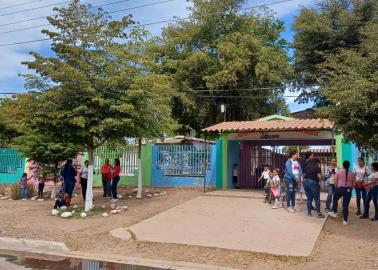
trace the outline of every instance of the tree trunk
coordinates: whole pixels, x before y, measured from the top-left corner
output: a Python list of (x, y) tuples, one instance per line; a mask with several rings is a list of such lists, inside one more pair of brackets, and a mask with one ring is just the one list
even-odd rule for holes
[(142, 198), (142, 169), (141, 154), (142, 144), (142, 140), (140, 137), (138, 140), (138, 175), (137, 192), (137, 198)]
[(88, 146), (88, 174), (87, 185), (86, 196), (85, 207), (85, 211), (91, 211), (89, 210), (93, 209), (93, 173), (94, 153), (94, 147), (90, 146), (89, 148)]
[(56, 179), (53, 180), (53, 185), (51, 195), (51, 199), (57, 198), (56, 197), (56, 190), (57, 188)]

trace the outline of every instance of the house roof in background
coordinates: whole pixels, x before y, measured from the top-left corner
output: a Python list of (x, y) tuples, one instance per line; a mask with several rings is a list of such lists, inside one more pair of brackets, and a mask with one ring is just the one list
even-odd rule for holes
[(263, 120), (232, 122), (225, 122), (214, 125), (204, 129), (201, 131), (208, 132), (231, 132), (254, 131), (259, 131), (263, 132), (272, 131), (300, 131), (331, 130), (334, 128), (334, 122), (326, 119), (301, 119), (289, 118), (289, 120)]

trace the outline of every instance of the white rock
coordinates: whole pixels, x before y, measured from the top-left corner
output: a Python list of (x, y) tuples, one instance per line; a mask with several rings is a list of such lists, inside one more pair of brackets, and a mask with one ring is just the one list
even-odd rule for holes
[(127, 206), (123, 206), (122, 205), (121, 210), (126, 211), (128, 210), (128, 207)]
[(134, 198), (132, 196), (128, 196), (128, 198)]
[(59, 208), (62, 210), (66, 210), (67, 208), (67, 206), (63, 206)]
[(148, 193), (151, 191), (148, 189), (146, 189), (145, 192)]
[(138, 188), (135, 188), (131, 191), (136, 192), (138, 191)]
[(161, 194), (162, 195), (166, 195), (168, 193), (166, 191), (162, 191)]
[(120, 210), (122, 207), (121, 206), (117, 206), (116, 209), (116, 210)]
[(59, 211), (55, 209), (52, 209), (52, 213), (51, 211), (52, 216), (57, 216), (59, 213)]
[(75, 210), (74, 210), (70, 213), (74, 214), (75, 212)]
[(83, 218), (87, 217), (87, 214), (84, 212), (83, 212), (79, 215)]
[(154, 196), (151, 194), (146, 194), (146, 197), (152, 198)]
[(72, 215), (72, 213), (70, 212), (63, 212), (61, 215), (61, 217), (66, 218), (73, 216)]
[(109, 214), (105, 212), (105, 213), (102, 214), (103, 217), (108, 217), (109, 215)]
[(155, 193), (154, 195), (155, 197), (160, 196), (160, 193)]
[(113, 210), (109, 213), (113, 214), (117, 214), (118, 212), (118, 210)]
[(6, 196), (5, 196), (1, 198), (1, 200), (5, 200), (9, 198)]
[(9, 198), (8, 201), (12, 201), (14, 199)]
[(101, 206), (102, 209), (106, 209), (106, 206), (104, 205)]
[(71, 208), (76, 209), (78, 208), (78, 205), (72, 205), (74, 206)]
[(116, 205), (115, 204), (111, 204), (111, 209), (115, 209), (116, 207)]
[(40, 202), (45, 200), (41, 198), (36, 200), (39, 201), (40, 201)]
[(119, 199), (121, 199), (123, 196), (120, 194), (118, 194), (117, 197)]
[(37, 198), (33, 197), (32, 196), (31, 201), (35, 201), (36, 199)]

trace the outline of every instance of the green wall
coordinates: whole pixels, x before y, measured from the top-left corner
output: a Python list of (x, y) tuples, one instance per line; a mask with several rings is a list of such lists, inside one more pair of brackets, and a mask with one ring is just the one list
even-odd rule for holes
[(223, 133), (221, 136), (222, 146), (222, 184), (221, 188), (225, 190), (226, 189), (228, 188), (228, 137), (227, 133)]
[[(152, 148), (153, 144), (149, 142), (149, 143), (146, 144), (142, 146), (141, 159), (142, 157), (142, 181), (144, 186), (151, 186), (152, 172)], [(120, 180), (119, 185), (136, 186), (137, 184), (137, 180), (138, 172), (136, 169), (133, 176), (121, 176)], [(102, 182), (101, 175), (97, 174), (95, 176), (94, 174), (94, 179), (93, 186), (96, 187), (102, 187)], [(84, 156), (86, 155), (85, 153)]]

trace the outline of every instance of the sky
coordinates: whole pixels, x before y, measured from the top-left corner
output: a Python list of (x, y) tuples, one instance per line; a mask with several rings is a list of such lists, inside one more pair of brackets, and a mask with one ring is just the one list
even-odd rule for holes
[[(40, 7), (49, 5), (66, 6), (66, 0), (0, 0), (0, 7), (0, 94), (6, 92), (24, 92), (24, 80), (18, 75), (21, 74), (31, 73), (20, 63), (23, 61), (33, 60), (29, 52), (34, 51), (44, 55), (51, 55), (49, 41), (31, 43), (8, 46), (1, 46), (5, 44), (42, 39), (47, 38), (40, 32), (43, 27), (8, 33), (6, 32), (15, 30), (47, 24), (47, 20), (45, 18), (9, 25), (4, 25), (11, 23), (35, 18), (44, 17), (54, 14), (52, 10), (53, 6), (41, 8)], [(82, 0), (83, 3), (90, 3), (94, 6), (118, 2), (120, 3), (104, 6), (103, 8), (110, 12), (123, 9), (131, 9), (126, 11), (112, 14), (114, 20), (132, 12), (134, 19), (142, 24), (159, 21), (172, 19), (174, 17), (186, 17), (188, 14), (187, 6), (190, 4), (185, 0)], [(269, 5), (269, 8), (275, 12), (277, 17), (285, 23), (285, 32), (281, 35), (289, 41), (293, 41), (293, 33), (291, 26), (301, 7), (309, 7), (314, 4), (316, 0), (293, 0), (289, 2), (280, 3)], [(311, 107), (312, 104), (298, 104), (294, 102), (294, 98), (288, 98), (287, 101), (290, 111), (296, 111)], [(249, 0), (244, 7), (250, 7), (258, 5), (276, 2), (280, 0)], [(146, 26), (152, 35), (160, 35), (161, 29), (166, 23)], [(28, 4), (20, 5), (27, 2), (36, 2)], [(140, 8), (133, 9), (135, 6)], [(293, 95), (291, 92), (287, 95)]]

